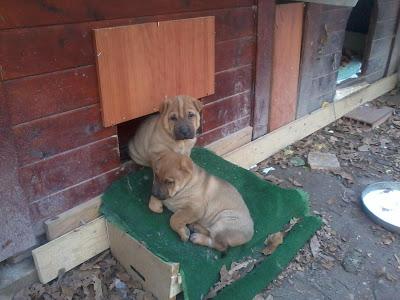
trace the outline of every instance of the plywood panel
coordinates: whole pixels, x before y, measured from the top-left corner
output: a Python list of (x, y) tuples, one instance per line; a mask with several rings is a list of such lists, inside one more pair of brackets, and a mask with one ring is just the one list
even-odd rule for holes
[(304, 5), (300, 3), (291, 4), (277, 5), (276, 9), (273, 60), (272, 93), (271, 98), (269, 127), (270, 131), (274, 130), (286, 124), (295, 119), (298, 86), (302, 31)]
[(214, 93), (215, 43), (215, 23), (214, 16), (181, 20), (160, 22), (100, 29), (95, 30), (98, 72), (104, 125), (110, 126), (157, 111), (159, 104), (167, 97), (182, 94), (187, 94), (199, 98)]

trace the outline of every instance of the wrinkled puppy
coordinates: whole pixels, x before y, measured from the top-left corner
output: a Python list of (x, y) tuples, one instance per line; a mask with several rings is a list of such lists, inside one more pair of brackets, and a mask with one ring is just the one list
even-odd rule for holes
[[(229, 183), (210, 174), (198, 166), (187, 156), (171, 152), (162, 153), (153, 166), (154, 178), (152, 194), (163, 202), (166, 207), (173, 212), (170, 222), (172, 229), (177, 232), (183, 241), (190, 239), (193, 243), (214, 248), (220, 251), (225, 251), (229, 247), (237, 246), (248, 242), (252, 237), (254, 232), (252, 219), (245, 203), (238, 191)], [(188, 224), (195, 233), (190, 235)]]
[[(152, 162), (158, 158), (163, 151), (171, 151), (183, 154), (189, 155), (196, 142), (196, 132), (200, 125), (200, 115), (203, 105), (200, 101), (192, 97), (181, 95), (166, 100), (160, 105), (159, 114), (149, 117), (141, 124), (133, 138), (128, 143), (130, 158), (138, 164), (144, 166), (152, 166)], [(162, 212), (162, 203), (153, 197), (149, 201), (149, 208), (155, 212)]]

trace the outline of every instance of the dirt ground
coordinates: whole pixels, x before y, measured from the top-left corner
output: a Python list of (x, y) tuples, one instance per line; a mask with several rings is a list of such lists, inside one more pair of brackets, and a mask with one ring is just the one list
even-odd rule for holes
[[(398, 234), (392, 234), (374, 223), (365, 215), (360, 206), (359, 200), (362, 190), (370, 183), (387, 180), (400, 180), (400, 94), (389, 94), (374, 101), (371, 105), (378, 106), (386, 105), (394, 108), (394, 115), (385, 123), (374, 129), (342, 119), (285, 149), (258, 165), (253, 171), (262, 177), (283, 187), (299, 187), (310, 193), (311, 211), (322, 217), (325, 225), (300, 252), (286, 270), (260, 294), (256, 296), (256, 300), (291, 299), (398, 299), (400, 292), (400, 240)], [(18, 293), (14, 299), (154, 299), (150, 293), (143, 291), (139, 283), (132, 280), (118, 263), (107, 252), (63, 275), (59, 279), (47, 285), (36, 284)], [(333, 172), (311, 170), (307, 164), (307, 156), (310, 151), (330, 152), (336, 155), (341, 165), (341, 170)], [(263, 170), (268, 167), (275, 167), (268, 174), (264, 174)]]

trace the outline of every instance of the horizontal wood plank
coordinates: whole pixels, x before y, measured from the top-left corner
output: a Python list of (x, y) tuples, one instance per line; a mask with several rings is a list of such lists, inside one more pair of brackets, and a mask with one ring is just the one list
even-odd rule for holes
[(32, 219), (34, 231), (37, 236), (45, 233), (45, 228), (44, 221), (52, 218), (58, 215), (103, 193), (108, 188), (111, 183), (125, 173), (120, 167), (112, 170), (76, 184), (42, 198), (29, 205), (30, 214)]
[(397, 20), (396, 19), (393, 19), (389, 20), (384, 20), (376, 23), (374, 33), (374, 39), (379, 39), (390, 36), (393, 36), (395, 33), (397, 22)]
[(7, 100), (12, 124), (14, 125), (62, 112), (82, 107), (99, 102), (96, 70), (94, 66), (85, 66), (58, 72), (41, 75), (14, 80), (4, 82), (4, 88), (7, 95)]
[(202, 103), (205, 104), (210, 103), (219, 99), (224, 98), (243, 92), (252, 88), (253, 76), (253, 70), (252, 65), (246, 65), (246, 66), (235, 68), (237, 69), (232, 69), (215, 74), (215, 94), (205, 97), (201, 99)]
[(39, 279), (43, 284), (57, 278), (60, 273), (68, 271), (96, 255), (104, 251), (109, 248), (109, 243), (105, 219), (101, 217), (66, 234), (44, 245), (33, 250), (32, 253)]
[(242, 129), (250, 126), (250, 116), (246, 116), (246, 117), (239, 119), (229, 123), (223, 125), (207, 132), (205, 132), (199, 135), (197, 141), (197, 145), (202, 146), (210, 145), (209, 144), (236, 132)]
[(2, 0), (2, 17), (0, 20), (0, 29), (22, 27), (29, 27), (56, 24), (72, 23), (110, 19), (126, 18), (184, 12), (229, 8), (245, 6), (250, 6), (254, 4), (255, 0), (221, 0), (217, 1), (211, 0), (203, 1), (199, 0), (195, 1), (185, 2), (178, 0), (158, 1), (160, 0), (140, 1), (119, 0), (110, 2), (99, 0), (90, 1), (86, 0), (76, 0), (72, 6), (68, 0), (60, 0), (50, 3), (31, 0), (26, 1), (20, 0)]
[(205, 132), (221, 126), (225, 124), (250, 115), (251, 109), (251, 95), (249, 91), (243, 93), (206, 105), (203, 110), (202, 115), (202, 131)]
[(116, 134), (116, 127), (104, 128), (102, 124), (99, 105), (95, 105), (82, 108), (61, 114), (51, 116), (30, 122), (15, 126), (13, 129), (19, 162), (21, 166), (38, 161), (92, 142), (106, 138)]
[(236, 149), (245, 144), (249, 143), (252, 139), (252, 134), (253, 128), (250, 126), (248, 126), (224, 137), (214, 142), (207, 145), (206, 148), (221, 156)]
[(331, 103), (327, 106), (311, 113), (288, 124), (225, 155), (224, 158), (242, 167), (247, 168), (264, 160), (280, 150), (297, 141), (328, 125), (332, 122), (361, 105), (374, 99), (390, 91), (396, 86), (397, 78), (397, 73), (379, 81), (355, 93), (344, 98), (337, 102)]
[(34, 201), (79, 183), (116, 168), (119, 167), (119, 154), (117, 137), (113, 136), (97, 142), (83, 146), (61, 154), (23, 167), (19, 169), (19, 176), (22, 188), (24, 189), (27, 200), (30, 202)]
[(193, 13), (188, 13), (115, 20), (51, 26), (0, 31), (0, 39), (2, 43), (0, 50), (0, 56), (2, 63), (2, 76), (3, 80), (50, 72), (88, 65), (95, 63), (95, 52), (93, 48), (92, 29), (143, 23), (206, 16), (215, 16), (216, 28), (216, 42), (255, 35), (253, 12), (253, 7), (238, 8), (218, 10), (214, 11), (204, 11)]
[(99, 210), (101, 203), (101, 195), (74, 207), (69, 210), (62, 213), (50, 219), (45, 222), (46, 236), (49, 241), (59, 237), (66, 233), (79, 227), (95, 219), (100, 216)]

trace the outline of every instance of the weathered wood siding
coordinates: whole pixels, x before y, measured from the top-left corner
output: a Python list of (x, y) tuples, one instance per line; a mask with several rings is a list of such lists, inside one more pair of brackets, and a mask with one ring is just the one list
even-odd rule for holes
[(316, 4), (306, 4), (301, 60), (299, 88), (299, 95), (297, 109), (297, 118), (305, 115), (321, 107), (321, 104), (326, 101), (330, 103), (335, 95), (337, 72), (339, 68), (347, 21), (351, 8)]
[[(29, 214), (25, 214), (25, 219), (32, 224), (36, 234), (43, 233), (43, 221), (99, 194), (121, 174), (119, 143), (125, 143), (136, 127), (136, 123), (107, 128), (102, 127), (92, 31), (97, 28), (156, 21), (206, 16), (216, 16), (215, 77), (216, 89), (215, 94), (201, 100), (205, 103), (199, 144), (204, 145), (250, 125), (252, 111), (254, 71), (256, 44), (256, 15), (257, 9), (255, 0), (188, 1), (173, 0), (163, 1), (136, 1), (120, 0), (112, 2), (79, 0), (72, 3), (63, 0), (48, 4), (35, 0), (25, 1), (5, 0), (1, 4), (2, 17), (0, 21), (0, 44), (1, 86), (4, 93), (8, 131), (1, 131), (0, 139), (12, 137), (14, 153), (16, 170), (15, 177), (21, 187), (21, 193), (16, 193), (14, 203), (25, 203)], [(0, 173), (5, 176), (8, 169), (1, 168)], [(0, 218), (4, 219), (4, 211), (0, 211)]]

